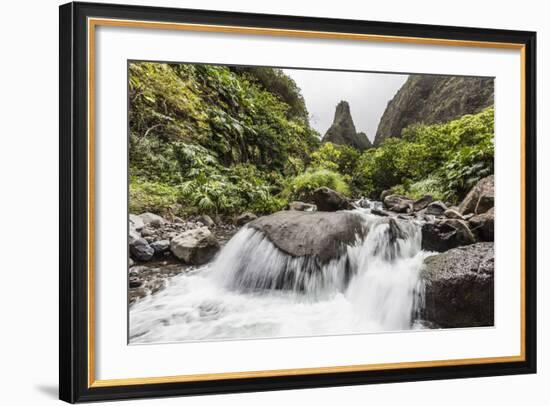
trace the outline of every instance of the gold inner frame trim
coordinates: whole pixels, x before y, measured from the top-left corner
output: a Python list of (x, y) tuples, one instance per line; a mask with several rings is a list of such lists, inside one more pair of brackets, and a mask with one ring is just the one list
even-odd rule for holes
[[(389, 370), (403, 368), (416, 368), (488, 364), (526, 361), (525, 337), (526, 331), (525, 318), (525, 152), (526, 123), (525, 66), (526, 59), (525, 44), (512, 43), (477, 41), (348, 33), (233, 26), (158, 22), (148, 21), (92, 18), (88, 18), (88, 50), (88, 176), (88, 271), (87, 275), (88, 289), (88, 387), (93, 388), (132, 385), (153, 384), (231, 379), (257, 378), (352, 372)], [(512, 356), (388, 363), (339, 366), (218, 373), (100, 380), (95, 380), (95, 315), (94, 241), (95, 151), (95, 32), (96, 26), (101, 26), (208, 32), (254, 35), (346, 40), (425, 45), (489, 48), (519, 50), (521, 70), (520, 78), (521, 88), (520, 114), (521, 160), (521, 222), (520, 313), (520, 354)]]

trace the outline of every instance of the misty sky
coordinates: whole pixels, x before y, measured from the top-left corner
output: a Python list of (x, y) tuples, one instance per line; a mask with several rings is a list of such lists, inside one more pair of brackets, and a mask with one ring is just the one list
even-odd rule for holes
[(349, 103), (352, 116), (357, 132), (365, 132), (370, 140), (373, 141), (379, 121), (388, 103), (406, 80), (408, 75), (376, 73), (324, 71), (284, 69), (284, 72), (294, 79), (301, 91), (311, 118), (311, 125), (323, 136), (333, 122), (336, 105), (343, 99)]

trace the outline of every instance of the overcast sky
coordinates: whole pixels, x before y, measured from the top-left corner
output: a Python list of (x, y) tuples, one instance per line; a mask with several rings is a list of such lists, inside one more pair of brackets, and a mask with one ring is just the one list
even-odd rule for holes
[(408, 76), (395, 74), (353, 72), (318, 71), (310, 70), (284, 69), (284, 72), (294, 79), (304, 96), (307, 108), (311, 118), (311, 125), (323, 136), (333, 122), (336, 105), (343, 99), (349, 103), (353, 121), (358, 132), (365, 132), (370, 140), (374, 138), (379, 121), (388, 103), (406, 80)]

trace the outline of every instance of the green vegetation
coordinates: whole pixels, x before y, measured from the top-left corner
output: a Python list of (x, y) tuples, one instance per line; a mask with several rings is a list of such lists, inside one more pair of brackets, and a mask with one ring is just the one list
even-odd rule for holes
[(388, 138), (378, 147), (361, 153), (352, 147), (325, 143), (321, 145), (319, 135), (310, 127), (304, 99), (294, 81), (279, 69), (252, 67), (234, 67), (138, 62), (129, 65), (130, 211), (180, 215), (204, 213), (229, 216), (248, 211), (265, 214), (280, 210), (292, 200), (304, 200), (316, 188), (326, 186), (350, 197), (370, 196), (377, 197), (385, 189), (415, 197), (431, 194), (434, 198), (455, 201), (461, 198), (478, 179), (493, 172), (493, 109), (488, 109), (476, 115), (469, 115), (444, 124), (412, 126), (403, 130), (402, 138)]
[(359, 159), (352, 182), (354, 189), (367, 195), (378, 196), (383, 190), (390, 189), (414, 197), (419, 197), (425, 194), (432, 194), (433, 197), (455, 202), (464, 197), (467, 192), (479, 179), (492, 173), (494, 169), (494, 112), (491, 107), (475, 115), (467, 115), (444, 124), (411, 126), (404, 130), (401, 138), (388, 138), (378, 148), (365, 151)]
[[(260, 213), (271, 212), (282, 208), (286, 203), (276, 196), (284, 189), (284, 179), (293, 177), (302, 172), (310, 160), (310, 155), (319, 146), (319, 136), (309, 125), (303, 99), (294, 82), (280, 71), (274, 69), (271, 80), (267, 72), (232, 69), (221, 66), (151, 63), (131, 63), (129, 67), (130, 135), (130, 211), (140, 211), (146, 209), (155, 212), (181, 214), (200, 212), (227, 214), (248, 210)], [(275, 83), (279, 93), (269, 92), (265, 87)]]
[(326, 169), (310, 169), (292, 179), (291, 179), (287, 187), (282, 194), (286, 199), (287, 201), (294, 200), (306, 200), (316, 188), (327, 187), (343, 194), (344, 195), (349, 195), (350, 191), (344, 176), (343, 176), (337, 172)]

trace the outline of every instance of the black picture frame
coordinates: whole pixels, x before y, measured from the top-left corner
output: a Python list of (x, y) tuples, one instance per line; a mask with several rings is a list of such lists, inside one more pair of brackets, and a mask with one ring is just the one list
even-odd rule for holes
[[(59, 122), (60, 126), (60, 241), (59, 298), (60, 334), (59, 351), (60, 355), (59, 398), (68, 402), (75, 402), (154, 397), (228, 393), (413, 381), (536, 373), (536, 82), (536, 36), (535, 32), (334, 19), (240, 13), (76, 2), (60, 6), (60, 90)], [(88, 210), (89, 200), (87, 171), (88, 159), (87, 127), (88, 123), (87, 91), (87, 21), (89, 17), (177, 23), (185, 23), (338, 33), (342, 33), (464, 41), (482, 41), (488, 43), (508, 43), (522, 45), (524, 54), (524, 144), (525, 148), (524, 175), (524, 210), (525, 246), (524, 259), (524, 359), (519, 361), (463, 365), (435, 366), (362, 371), (196, 381), (155, 383), (94, 387), (89, 380), (89, 315), (88, 311), (89, 289), (87, 275), (88, 257)]]

